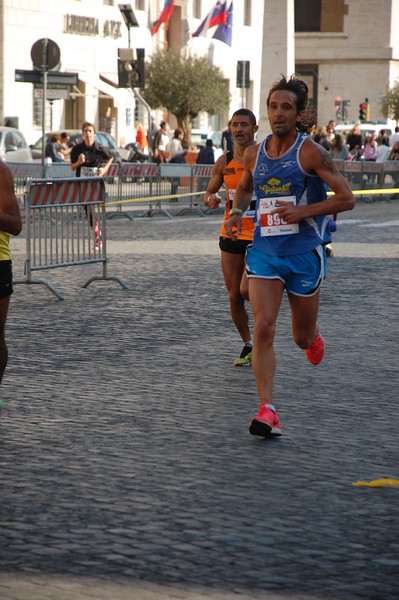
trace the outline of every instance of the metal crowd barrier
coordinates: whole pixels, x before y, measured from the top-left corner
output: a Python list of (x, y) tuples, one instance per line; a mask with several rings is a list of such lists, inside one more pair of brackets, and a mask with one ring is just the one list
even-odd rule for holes
[(102, 263), (102, 275), (92, 277), (83, 285), (84, 289), (94, 280), (112, 280), (118, 282), (123, 288), (127, 289), (125, 282), (121, 278), (108, 276), (107, 271), (106, 228), (105, 181), (100, 177), (74, 178), (65, 179), (34, 179), (28, 182), (25, 206), (26, 230), (26, 252), (24, 278), (13, 283), (38, 284), (44, 285), (61, 300), (65, 299), (57, 288), (44, 279), (32, 279), (32, 272), (60, 267), (98, 263)]
[[(149, 217), (160, 213), (172, 219), (173, 214), (179, 216), (189, 211), (203, 217), (209, 212), (202, 203), (202, 196), (207, 187), (214, 165), (195, 165), (167, 163), (159, 165), (155, 163), (114, 163), (104, 178), (106, 188), (107, 218), (125, 217), (133, 221), (132, 210), (144, 206), (144, 212), (140, 212), (140, 217)], [(398, 190), (384, 190), (386, 176), (391, 176), (397, 187), (399, 180), (399, 161), (389, 161), (382, 163), (363, 161), (345, 161), (339, 160), (334, 162), (337, 168), (349, 182), (353, 190), (364, 189), (365, 193), (377, 185), (381, 190), (381, 196)], [(8, 163), (14, 176), (16, 192), (19, 197), (24, 197), (27, 183), (33, 178), (41, 178), (42, 167), (41, 163)], [(46, 177), (52, 180), (57, 178), (74, 177), (69, 164), (55, 163), (45, 166)]]
[(158, 204), (154, 198), (158, 196), (159, 186), (159, 168), (158, 164), (152, 163), (123, 163), (121, 166), (117, 185), (107, 186), (108, 195), (107, 198), (107, 207), (116, 207), (116, 211), (107, 211), (107, 217), (112, 218), (116, 216), (122, 216), (133, 220), (128, 211), (122, 211), (122, 207), (132, 207), (136, 204), (145, 204), (149, 206), (145, 216), (151, 216), (154, 212), (153, 206)]

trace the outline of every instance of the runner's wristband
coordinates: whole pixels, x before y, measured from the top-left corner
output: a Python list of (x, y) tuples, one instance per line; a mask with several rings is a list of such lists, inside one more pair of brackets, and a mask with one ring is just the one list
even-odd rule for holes
[(241, 209), (237, 208), (233, 208), (229, 211), (228, 216), (229, 217), (230, 217), (236, 214), (240, 216), (244, 215), (243, 214), (243, 211)]

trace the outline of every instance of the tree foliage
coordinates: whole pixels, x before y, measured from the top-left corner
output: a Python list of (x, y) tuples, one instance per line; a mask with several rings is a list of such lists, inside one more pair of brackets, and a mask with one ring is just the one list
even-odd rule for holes
[(386, 94), (381, 100), (381, 110), (384, 116), (384, 117), (399, 121), (399, 82), (394, 85), (394, 88), (388, 89)]
[(183, 56), (172, 50), (159, 50), (153, 54), (151, 61), (146, 64), (146, 84), (142, 95), (153, 110), (162, 108), (174, 114), (178, 122), (178, 126), (183, 129), (186, 143), (189, 145), (191, 141), (191, 120), (203, 111), (207, 112), (212, 115), (227, 109), (229, 105), (229, 94), (221, 69), (210, 64), (207, 58), (192, 56)]

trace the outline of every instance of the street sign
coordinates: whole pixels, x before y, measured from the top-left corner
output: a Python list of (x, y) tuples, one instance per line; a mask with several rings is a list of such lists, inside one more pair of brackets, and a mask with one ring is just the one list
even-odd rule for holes
[(237, 61), (236, 88), (250, 88), (250, 61)]
[[(47, 88), (46, 97), (47, 100), (52, 101), (52, 100), (67, 99), (69, 98), (69, 92), (67, 88)], [(43, 99), (43, 88), (35, 86), (34, 91), (34, 97), (38, 99)]]
[(47, 38), (36, 40), (31, 49), (31, 56), (34, 66), (38, 69), (47, 71), (51, 69), (55, 69), (60, 66), (60, 48), (55, 42)]
[[(47, 85), (55, 84), (59, 84), (67, 86), (70, 85), (78, 85), (78, 73), (54, 72), (47, 72)], [(15, 69), (15, 82), (25, 82), (39, 84), (43, 84), (43, 74), (41, 71), (31, 70), (33, 71), (25, 70), (19, 70)]]

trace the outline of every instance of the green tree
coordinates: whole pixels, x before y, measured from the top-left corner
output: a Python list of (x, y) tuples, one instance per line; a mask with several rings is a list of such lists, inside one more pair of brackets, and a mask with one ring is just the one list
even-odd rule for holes
[(399, 122), (399, 82), (394, 85), (394, 87), (387, 90), (387, 92), (381, 100), (381, 110), (385, 118), (391, 118)]
[(154, 109), (163, 108), (174, 114), (178, 122), (178, 126), (183, 129), (185, 142), (189, 147), (191, 144), (191, 120), (197, 116), (199, 112), (205, 111), (212, 115), (222, 111), (228, 109), (230, 96), (221, 69), (210, 64), (208, 59), (195, 56), (182, 56), (171, 50), (159, 50), (153, 54), (150, 62), (146, 64), (146, 82), (143, 96), (148, 104)]

